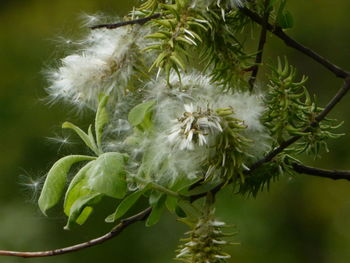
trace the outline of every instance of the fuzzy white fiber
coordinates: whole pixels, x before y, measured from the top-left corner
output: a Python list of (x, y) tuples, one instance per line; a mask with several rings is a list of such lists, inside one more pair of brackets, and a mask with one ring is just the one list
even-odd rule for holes
[[(145, 86), (146, 93), (144, 100), (156, 100), (153, 116), (154, 130), (150, 133), (139, 133), (134, 136), (127, 121), (114, 118), (115, 122), (109, 130), (117, 137), (110, 149), (119, 151), (124, 149), (129, 153), (132, 160), (136, 163), (134, 173), (140, 168), (145, 179), (153, 180), (168, 186), (181, 177), (196, 178), (203, 176), (203, 169), (209, 156), (212, 156), (217, 136), (222, 130), (220, 123), (220, 116), (216, 115), (215, 109), (227, 108), (232, 109), (234, 117), (244, 122), (245, 128), (241, 134), (254, 142), (245, 148), (247, 158), (244, 163), (249, 166), (255, 159), (259, 158), (269, 149), (270, 139), (260, 120), (264, 108), (262, 95), (245, 92), (225, 92), (220, 88), (211, 83), (210, 78), (197, 72), (181, 75), (181, 83), (176, 73), (170, 76), (170, 87), (166, 85), (166, 80), (161, 77)], [(124, 130), (126, 135), (131, 137), (123, 137)], [(192, 130), (194, 122), (196, 130)], [(198, 112), (204, 114), (198, 116)], [(120, 116), (119, 112), (116, 116)]]
[[(260, 119), (265, 109), (263, 103), (263, 96), (260, 94), (251, 94), (247, 92), (224, 92), (218, 87), (210, 83), (210, 79), (206, 76), (204, 76), (199, 73), (192, 73), (181, 76), (181, 83), (175, 75), (171, 76), (170, 82), (172, 89), (167, 88), (159, 81), (150, 85), (150, 95), (158, 100), (155, 113), (155, 122), (159, 131), (159, 136), (168, 136), (168, 141), (173, 142), (177, 140), (176, 135), (180, 136), (179, 129), (179, 120), (185, 113), (190, 116), (190, 107), (193, 111), (196, 109), (210, 109), (214, 110), (222, 108), (229, 108), (233, 109), (233, 117), (243, 121), (247, 128), (242, 132), (245, 137), (253, 141), (250, 148), (246, 149), (249, 154), (257, 158), (261, 157), (261, 155), (269, 149), (269, 136), (267, 131), (260, 121)], [(186, 141), (174, 144), (179, 145), (179, 151), (186, 149), (188, 150), (195, 149), (194, 145), (189, 143), (189, 139), (193, 138), (192, 134), (182, 139)], [(203, 145), (210, 143), (210, 136), (205, 136), (205, 139), (199, 137), (199, 142), (196, 147), (202, 148), (203, 154), (206, 154)], [(216, 121), (210, 116), (201, 119), (207, 123), (214, 127)], [(208, 134), (208, 129), (204, 129), (203, 134)], [(219, 129), (211, 129), (217, 133)]]
[[(80, 47), (78, 51), (60, 60), (58, 67), (47, 71), (47, 78), (50, 85), (47, 90), (52, 101), (59, 99), (72, 103), (80, 108), (87, 106), (91, 108), (96, 108), (98, 101), (98, 95), (104, 93), (119, 98), (123, 93), (123, 88), (133, 72), (133, 60), (132, 55), (135, 51), (134, 48), (141, 41), (143, 34), (141, 27), (130, 27), (126, 26), (112, 30), (104, 29), (92, 30), (85, 38), (78, 42)], [(89, 19), (94, 21), (98, 19), (93, 16)]]

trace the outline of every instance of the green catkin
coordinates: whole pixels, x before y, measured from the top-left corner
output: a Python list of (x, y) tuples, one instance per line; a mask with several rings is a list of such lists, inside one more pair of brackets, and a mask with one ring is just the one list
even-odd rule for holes
[(215, 220), (214, 215), (215, 210), (211, 205), (207, 203), (202, 215), (193, 226), (192, 230), (186, 233), (188, 237), (180, 240), (184, 243), (178, 247), (176, 260), (188, 263), (223, 263), (228, 261), (226, 260), (232, 257), (223, 251), (223, 248), (228, 245), (233, 244), (223, 239), (234, 234), (228, 234), (223, 232), (222, 229), (228, 226), (223, 222)]

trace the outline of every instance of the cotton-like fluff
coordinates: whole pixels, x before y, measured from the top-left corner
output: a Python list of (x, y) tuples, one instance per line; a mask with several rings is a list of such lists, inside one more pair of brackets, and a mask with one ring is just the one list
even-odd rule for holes
[(141, 142), (143, 153), (143, 157), (140, 168), (142, 172), (138, 174), (144, 177), (144, 179), (154, 181), (165, 186), (170, 187), (179, 179), (184, 178), (191, 180), (199, 178), (201, 175), (201, 166), (205, 160), (206, 155), (202, 151), (201, 149), (197, 148), (190, 151), (175, 148), (170, 144), (168, 143), (166, 135), (161, 133), (158, 133), (147, 140)]
[(198, 73), (182, 75), (181, 79), (181, 83), (175, 75), (170, 77), (170, 81), (171, 89), (159, 83), (150, 85), (151, 89), (150, 94), (155, 97), (158, 101), (155, 112), (155, 122), (162, 136), (166, 137), (166, 141), (173, 147), (173, 150), (186, 151), (201, 149), (203, 154), (208, 154), (207, 148), (212, 148), (215, 144), (215, 137), (222, 132), (220, 121), (222, 120), (218, 111), (228, 111), (233, 112), (232, 117), (240, 120), (242, 125), (246, 127), (242, 132), (243, 136), (252, 141), (251, 146), (246, 149), (248, 155), (258, 158), (269, 149), (269, 138), (268, 133), (260, 121), (261, 116), (264, 112), (264, 108), (262, 95), (254, 94), (250, 94), (247, 92), (227, 92), (223, 93), (222, 89), (211, 84), (209, 78)]
[(80, 108), (87, 106), (91, 108), (96, 108), (99, 94), (104, 93), (118, 98), (124, 95), (127, 83), (133, 73), (133, 66), (135, 63), (137, 51), (144, 35), (144, 28), (137, 26), (125, 26), (113, 30), (105, 29), (91, 30), (87, 37), (79, 42), (80, 49), (74, 54), (68, 56), (60, 60), (58, 68), (47, 71), (47, 77), (50, 85), (47, 89), (51, 101), (55, 101), (59, 99), (72, 103)]

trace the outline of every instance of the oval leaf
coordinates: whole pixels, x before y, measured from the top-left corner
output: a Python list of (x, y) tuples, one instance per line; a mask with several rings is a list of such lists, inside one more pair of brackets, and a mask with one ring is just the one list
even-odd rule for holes
[(67, 156), (57, 161), (52, 167), (48, 173), (42, 190), (38, 201), (39, 207), (46, 216), (46, 211), (50, 208), (57, 204), (63, 192), (65, 185), (66, 185), (67, 175), (72, 165), (75, 163), (82, 161), (94, 160), (94, 157), (79, 155), (70, 155), (72, 156)]
[(174, 213), (177, 206), (177, 203), (178, 199), (172, 196), (167, 196), (166, 202), (166, 206), (169, 211), (173, 213), (173, 211)]
[(125, 167), (125, 163), (127, 159), (127, 156), (123, 154), (115, 152), (111, 152), (100, 155), (96, 160), (92, 166), (87, 172), (88, 182), (88, 187), (93, 190), (97, 192), (101, 193), (114, 198), (121, 199), (125, 196), (127, 192), (127, 188)]
[(87, 187), (88, 180), (87, 175), (87, 171), (92, 167), (95, 162), (96, 161), (91, 161), (79, 170), (79, 171), (75, 176), (71, 182), (69, 186), (65, 195), (64, 208), (64, 212), (68, 217), (71, 213), (70, 210), (72, 209), (71, 208), (77, 199), (78, 200), (80, 197), (85, 196), (94, 193), (92, 190)]
[(124, 199), (118, 206), (115, 212), (109, 216), (107, 217), (105, 221), (109, 223), (115, 222), (115, 221), (123, 216), (137, 201), (148, 189), (149, 188), (147, 185), (146, 187), (131, 194)]
[(159, 221), (165, 207), (165, 205), (166, 195), (163, 195), (156, 204), (152, 206), (152, 211), (149, 217), (148, 217), (146, 222), (146, 226), (149, 227), (155, 224)]
[(140, 104), (136, 106), (129, 112), (128, 119), (131, 125), (136, 126), (142, 124), (148, 116), (148, 113), (152, 111), (151, 110), (156, 101), (152, 100)]

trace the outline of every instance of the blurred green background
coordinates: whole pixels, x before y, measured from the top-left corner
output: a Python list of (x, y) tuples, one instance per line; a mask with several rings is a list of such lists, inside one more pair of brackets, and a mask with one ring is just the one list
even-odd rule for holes
[[(49, 168), (57, 158), (72, 151), (79, 152), (78, 140), (69, 145), (56, 144), (46, 137), (63, 136), (59, 125), (66, 120), (83, 123), (74, 111), (57, 105), (49, 106), (45, 101), (45, 81), (42, 71), (64, 54), (61, 38), (69, 38), (81, 34), (79, 16), (83, 13), (102, 12), (111, 15), (124, 15), (137, 1), (122, 0), (54, 0), (1, 0), (0, 5), (0, 159), (0, 249), (17, 250), (43, 250), (61, 247), (88, 240), (108, 231), (112, 227), (103, 222), (104, 217), (114, 206), (113, 202), (107, 200), (105, 207), (100, 207), (86, 225), (67, 232), (63, 230), (65, 218), (58, 209), (49, 219), (41, 215), (35, 203), (37, 194), (36, 183), (40, 182)], [(276, 263), (314, 262), (323, 263), (341, 263), (350, 262), (350, 182), (325, 179), (300, 175), (290, 178), (283, 178), (271, 185), (270, 191), (262, 193), (255, 199), (235, 196), (228, 192), (219, 195), (217, 212), (220, 219), (237, 225), (240, 234), (234, 239), (242, 244), (231, 249), (232, 262), (247, 263), (263, 262)], [(115, 239), (102, 245), (75, 253), (54, 258), (30, 259), (0, 258), (0, 263), (27, 262), (59, 263), (96, 262), (163, 263), (172, 261), (178, 240), (186, 229), (170, 215), (165, 215), (161, 223), (152, 228), (146, 228), (140, 223), (132, 226)], [(288, 4), (295, 18), (295, 27), (288, 33), (346, 69), (350, 69), (350, 2), (346, 0), (290, 0)], [(310, 76), (308, 85), (313, 93), (317, 94), (319, 103), (324, 105), (340, 86), (342, 82), (313, 61), (284, 46), (280, 40), (270, 36), (265, 59), (274, 62), (277, 55), (287, 54), (291, 63), (296, 65), (300, 72)], [(350, 169), (349, 135), (329, 144), (331, 152), (324, 154), (321, 160), (308, 160), (308, 164), (316, 164), (325, 168)], [(350, 111), (347, 97), (334, 111), (332, 115), (347, 122)], [(346, 123), (340, 130), (349, 134), (350, 123)], [(86, 120), (93, 116), (86, 113)]]

